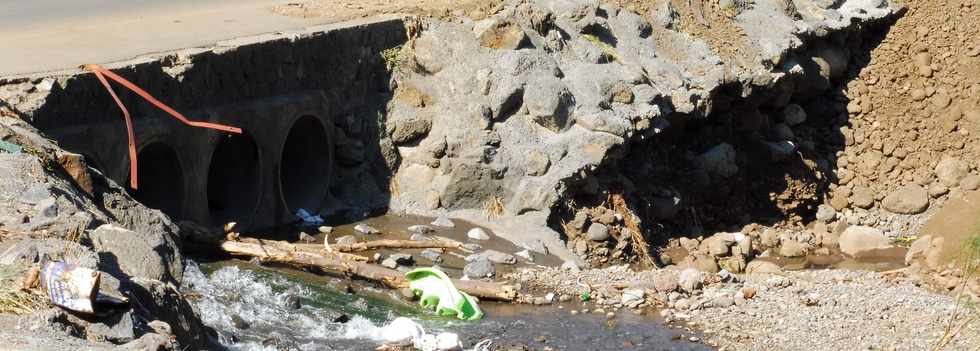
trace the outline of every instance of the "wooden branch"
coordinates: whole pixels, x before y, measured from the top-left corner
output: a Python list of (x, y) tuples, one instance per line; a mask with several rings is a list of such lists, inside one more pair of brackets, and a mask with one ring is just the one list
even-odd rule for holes
[[(328, 271), (349, 274), (368, 280), (379, 282), (390, 288), (396, 289), (408, 287), (409, 283), (402, 272), (376, 265), (347, 258), (347, 254), (319, 252), (314, 252), (304, 249), (297, 249), (296, 245), (278, 241), (271, 241), (251, 239), (246, 241), (226, 241), (221, 243), (220, 248), (225, 252), (233, 255), (257, 257), (263, 260), (267, 261), (304, 266), (314, 266)], [(516, 289), (512, 286), (501, 283), (478, 281), (464, 281), (453, 279), (454, 285), (459, 289), (473, 296), (484, 299), (511, 301), (515, 298), (517, 293)]]

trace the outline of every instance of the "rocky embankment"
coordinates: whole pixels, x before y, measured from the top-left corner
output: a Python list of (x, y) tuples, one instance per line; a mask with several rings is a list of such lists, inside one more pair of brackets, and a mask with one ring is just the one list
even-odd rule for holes
[[(23, 120), (4, 115), (0, 120), (0, 139), (22, 148), (13, 152), (0, 152), (0, 244), (0, 288), (3, 292), (3, 316), (0, 320), (0, 337), (6, 347), (17, 349), (56, 349), (74, 345), (81, 349), (105, 349), (118, 344), (123, 349), (206, 349), (211, 347), (209, 328), (203, 325), (179, 290), (183, 269), (178, 227), (159, 211), (149, 209), (133, 200), (122, 188), (87, 166), (81, 156), (62, 150), (55, 144), (41, 136)], [(49, 304), (46, 296), (40, 298), (17, 292), (32, 284), (28, 273), (47, 261), (62, 261), (103, 272), (97, 289), (101, 294), (129, 299), (125, 307), (98, 306), (96, 315), (75, 314)], [(5, 315), (12, 312), (26, 313), (19, 316)]]

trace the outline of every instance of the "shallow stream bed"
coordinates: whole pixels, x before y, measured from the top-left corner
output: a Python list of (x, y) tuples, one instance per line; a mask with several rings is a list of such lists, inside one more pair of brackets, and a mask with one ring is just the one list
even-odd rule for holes
[(611, 320), (603, 314), (571, 314), (572, 305), (535, 306), (480, 302), (487, 318), (470, 322), (440, 317), (420, 309), (414, 303), (398, 297), (399, 293), (356, 282), (283, 268), (256, 266), (244, 261), (232, 260), (189, 265), (185, 276), (185, 284), (189, 295), (205, 322), (219, 331), (222, 343), (232, 349), (247, 350), (373, 350), (380, 344), (381, 330), (385, 323), (399, 316), (405, 316), (417, 321), (429, 332), (456, 332), (467, 349), (484, 340), (493, 340), (492, 350), (708, 350), (706, 346), (686, 341), (677, 330), (665, 328), (655, 317), (622, 312)]

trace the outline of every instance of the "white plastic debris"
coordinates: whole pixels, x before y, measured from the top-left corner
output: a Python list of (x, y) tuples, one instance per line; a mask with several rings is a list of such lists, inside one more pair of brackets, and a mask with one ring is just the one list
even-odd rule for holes
[(98, 293), (98, 289), (101, 273), (94, 270), (59, 261), (45, 264), (40, 275), (42, 285), (47, 291), (51, 301), (56, 305), (74, 311), (86, 313), (94, 313), (93, 302)]
[(318, 215), (312, 214), (304, 209), (300, 208), (302, 209), (297, 210), (296, 216), (302, 220), (305, 224), (310, 226), (323, 224), (324, 220)]
[(415, 322), (408, 318), (402, 317), (398, 317), (384, 327), (381, 334), (383, 342), (396, 343), (408, 341), (415, 343), (421, 340), (422, 336), (425, 335), (423, 328)]

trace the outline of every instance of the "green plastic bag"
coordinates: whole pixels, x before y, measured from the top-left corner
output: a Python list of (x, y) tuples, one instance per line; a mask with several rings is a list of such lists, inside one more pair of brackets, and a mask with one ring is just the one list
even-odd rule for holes
[(450, 278), (441, 270), (434, 268), (418, 268), (404, 274), (410, 283), (410, 288), (416, 296), (420, 296), (420, 305), (425, 309), (435, 310), (437, 314), (445, 316), (453, 316), (462, 320), (477, 320), (482, 318), (484, 314), (478, 306), (476, 299), (469, 295), (456, 289)]

